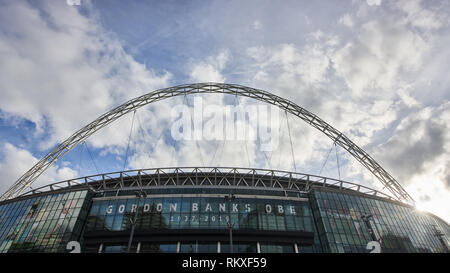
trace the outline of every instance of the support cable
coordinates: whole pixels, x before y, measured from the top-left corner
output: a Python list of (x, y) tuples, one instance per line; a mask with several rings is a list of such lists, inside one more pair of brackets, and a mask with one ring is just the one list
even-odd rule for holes
[(217, 140), (216, 139), (217, 143), (215, 146), (215, 149), (211, 160), (209, 165), (212, 166), (214, 165), (212, 165), (213, 163), (215, 158), (220, 142)]
[(226, 139), (226, 134), (225, 134), (222, 144), (220, 156), (220, 160), (219, 160), (218, 165), (220, 168), (220, 165), (222, 161), (224, 151), (225, 147)]
[(81, 145), (80, 150), (79, 162), (78, 169), (78, 176), (80, 176), (81, 168), (82, 159), (83, 153), (83, 147), (85, 146)]
[(263, 151), (262, 152), (265, 158), (268, 165), (269, 169), (273, 169), (271, 167), (270, 161), (270, 158), (268, 158), (266, 153)]
[(334, 142), (330, 149), (324, 162), (319, 172), (319, 177), (322, 171), (325, 166), (326, 163), (333, 148), (334, 143), (335, 144)]
[[(285, 145), (281, 145), (279, 149), (279, 155), (278, 160), (277, 169), (280, 169), (280, 165), (282, 152), (282, 147)], [(283, 124), (285, 122), (283, 121), (279, 123)], [(284, 143), (283, 141), (282, 144)]]
[(96, 165), (92, 155), (85, 141), (83, 141), (83, 143), (85, 146), (88, 152), (91, 159), (91, 161), (92, 161), (97, 173), (100, 173), (97, 167), (97, 165)]
[[(267, 155), (263, 150), (262, 152), (268, 164), (270, 170), (271, 168), (272, 170), (271, 163), (272, 157), (274, 154), (274, 150), (272, 149), (271, 153), (270, 151), (270, 155), (268, 158)], [(257, 138), (258, 140), (259, 146), (261, 146), (261, 143), (259, 139), (259, 135)]]
[(138, 131), (141, 135), (143, 141), (145, 141), (145, 138), (144, 131), (141, 124), (139, 117), (139, 116), (137, 113), (136, 117), (138, 129), (137, 129)]
[[(249, 169), (251, 167), (249, 155), (248, 151), (247, 142), (246, 138), (244, 138), (246, 154), (247, 155), (248, 165)], [(239, 100), (236, 93), (235, 98), (235, 105), (242, 110), (242, 106), (241, 108)], [(244, 124), (246, 120), (245, 116), (245, 112), (244, 114)]]
[[(138, 132), (140, 132), (142, 139), (142, 140), (144, 143), (144, 149), (145, 147), (145, 142), (146, 138), (145, 136), (145, 132), (142, 126), (142, 122), (141, 124), (139, 116), (140, 115), (136, 114), (136, 118), (138, 125)], [(150, 155), (147, 159), (147, 163), (150, 157)], [(147, 166), (144, 166), (144, 167), (145, 168)], [(148, 164), (144, 164), (146, 165)]]
[(173, 138), (173, 141), (170, 146), (171, 147), (170, 156), (170, 166), (174, 166), (175, 165), (174, 160), (175, 162), (175, 156), (174, 154), (176, 150), (175, 145), (175, 141)]
[(340, 167), (338, 153), (337, 149), (339, 148), (337, 146), (335, 141), (334, 143), (336, 154), (336, 158), (337, 162), (338, 172), (339, 180), (341, 180)]
[(210, 165), (211, 167), (213, 162), (218, 149), (219, 143), (221, 142), (217, 142), (217, 145), (216, 145), (214, 153), (209, 165)]
[(295, 173), (296, 171), (297, 173), (297, 169), (296, 166), (294, 153), (293, 144), (291, 136), (291, 132), (288, 119), (287, 111), (285, 109), (285, 112), (287, 124), (289, 135), (290, 142), (291, 148), (292, 158), (294, 166)]
[[(261, 143), (260, 138), (258, 132), (256, 135), (256, 149), (260, 150), (262, 153), (269, 168), (269, 169), (273, 169), (271, 167), (270, 161), (265, 151), (261, 150)], [(258, 126), (257, 128), (257, 133), (258, 131)], [(259, 126), (261, 125), (256, 125)]]
[[(146, 161), (146, 165), (147, 165), (152, 157), (151, 156), (151, 152), (154, 151), (162, 136), (164, 132), (164, 129), (162, 129), (160, 134), (158, 138), (153, 143), (153, 145), (150, 145), (150, 148), (147, 160)], [(144, 130), (142, 126), (140, 125), (142, 132), (148, 135), (149, 139), (151, 139), (151, 135), (145, 130)], [(139, 119), (138, 115), (136, 116), (139, 124), (141, 124)], [(149, 164), (150, 166), (151, 168), (151, 164)], [(144, 138), (145, 140), (145, 135)]]
[(131, 137), (133, 129), (135, 116), (136, 112), (136, 110), (134, 110), (133, 113), (132, 123), (131, 125), (130, 132), (129, 136), (128, 141), (126, 152), (126, 155), (124, 163), (123, 170), (125, 170), (128, 159), (129, 146), (130, 146)]
[[(202, 153), (197, 139), (195, 136), (195, 132), (194, 131), (194, 136), (196, 144), (197, 149), (199, 153), (202, 166), (205, 166)], [(193, 130), (195, 129), (194, 125), (194, 121), (192, 117), (191, 119), (191, 126), (193, 126)], [(186, 105), (187, 103), (187, 97), (185, 92), (184, 97), (186, 101)], [(202, 125), (203, 127), (203, 124)]]
[[(170, 152), (170, 166), (174, 166), (175, 164), (173, 163), (175, 159), (175, 158), (174, 154), (176, 149), (175, 150), (175, 145), (171, 146), (170, 147), (172, 148)], [(187, 103), (186, 92), (183, 97), (183, 102), (182, 100), (183, 105), (187, 106), (188, 107)], [(164, 129), (161, 133), (161, 137), (164, 131)], [(183, 127), (183, 132), (184, 134), (185, 130)], [(172, 123), (171, 125), (173, 125), (173, 120)], [(171, 143), (174, 144), (175, 144), (175, 142)], [(174, 138), (173, 140), (175, 141)]]
[(269, 161), (269, 167), (271, 165), (272, 155), (273, 157), (274, 151), (273, 149), (270, 153), (270, 155), (268, 159)]
[[(222, 161), (225, 147), (227, 137), (226, 132), (226, 130), (222, 132), (225, 134), (223, 134), (224, 138), (223, 138), (221, 150), (220, 155), (220, 161), (219, 159), (218, 164), (219, 168)], [(225, 125), (226, 127), (226, 122)]]
[[(264, 153), (266, 152), (261, 150), (262, 154), (263, 154), (267, 164), (268, 164), (269, 169), (272, 169), (271, 166), (269, 158), (268, 158), (266, 153)], [(261, 142), (258, 134), (257, 137), (257, 145), (255, 145), (259, 148), (257, 149), (261, 149)]]

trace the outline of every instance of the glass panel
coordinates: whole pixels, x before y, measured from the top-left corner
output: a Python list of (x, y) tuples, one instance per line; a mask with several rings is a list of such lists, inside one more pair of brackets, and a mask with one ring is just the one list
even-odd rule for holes
[(292, 244), (286, 244), (266, 243), (260, 243), (260, 249), (261, 253), (294, 253), (294, 245)]
[[(0, 205), (0, 252), (46, 252), (65, 251), (65, 247), (70, 238), (78, 238), (82, 229), (73, 230), (77, 220), (80, 224), (85, 222), (86, 212), (82, 212), (80, 208), (74, 208), (80, 199), (73, 199), (82, 195), (77, 192), (58, 194), (50, 195), (27, 199), (3, 205)], [(91, 218), (88, 226), (92, 229), (93, 223)]]

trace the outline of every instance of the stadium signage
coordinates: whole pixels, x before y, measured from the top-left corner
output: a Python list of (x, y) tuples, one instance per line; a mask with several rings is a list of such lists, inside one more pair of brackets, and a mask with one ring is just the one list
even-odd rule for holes
[[(181, 205), (178, 203), (144, 203), (142, 210), (144, 212), (181, 212)], [(194, 202), (190, 206), (190, 212), (219, 212), (228, 213), (228, 203), (207, 203), (201, 207), (200, 203)], [(285, 214), (296, 215), (296, 211), (294, 205), (265, 204), (264, 209), (265, 213), (270, 214), (274, 213), (279, 214)], [(124, 203), (119, 205), (109, 205), (106, 209), (106, 214), (112, 214), (135, 213), (138, 204), (132, 204), (127, 210), (127, 207)], [(231, 213), (237, 213), (250, 212), (254, 209), (256, 209), (256, 204), (245, 204), (239, 208), (239, 204), (233, 203), (230, 207)], [(183, 212), (188, 212), (184, 210)]]

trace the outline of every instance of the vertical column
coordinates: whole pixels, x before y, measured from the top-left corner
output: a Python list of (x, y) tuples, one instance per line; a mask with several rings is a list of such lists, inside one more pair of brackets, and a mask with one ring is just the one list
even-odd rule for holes
[(257, 247), (257, 253), (261, 253), (260, 248), (260, 244), (258, 241), (256, 245)]
[(98, 250), (98, 253), (102, 253), (103, 249), (103, 243), (101, 243)]
[(221, 248), (220, 241), (218, 241), (217, 246), (217, 253), (221, 253)]
[(180, 253), (181, 245), (180, 241), (178, 241), (177, 244), (177, 253)]
[(140, 253), (141, 242), (138, 242), (137, 247), (137, 249), (136, 253)]
[(298, 247), (297, 243), (294, 243), (294, 251), (295, 253), (299, 253)]

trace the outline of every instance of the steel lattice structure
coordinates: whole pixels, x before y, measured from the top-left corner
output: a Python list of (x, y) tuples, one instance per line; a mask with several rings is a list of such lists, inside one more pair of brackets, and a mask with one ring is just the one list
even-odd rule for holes
[(268, 92), (261, 90), (235, 84), (215, 83), (197, 83), (176, 86), (157, 90), (130, 100), (106, 113), (79, 130), (51, 151), (22, 176), (1, 196), (0, 201), (13, 198), (19, 195), (28, 187), (49, 167), (68, 152), (86, 139), (95, 132), (121, 117), (146, 105), (157, 101), (182, 95), (213, 93), (227, 94), (246, 97), (258, 100), (278, 107), (298, 117), (330, 138), (336, 144), (343, 148), (373, 174), (393, 195), (396, 199), (410, 204), (414, 204), (414, 200), (392, 176), (366, 152), (358, 146), (342, 133), (324, 121), (316, 115), (299, 106), (293, 102)]
[(371, 195), (380, 197), (395, 201), (395, 199), (384, 193), (362, 185), (346, 181), (320, 176), (310, 174), (267, 169), (222, 167), (166, 167), (164, 168), (158, 168), (131, 170), (98, 174), (57, 182), (40, 187), (24, 193), (19, 196), (24, 196), (60, 190), (66, 190), (80, 187), (88, 189), (94, 192), (125, 190), (131, 190), (136, 187), (140, 189), (162, 188), (173, 187), (205, 187), (224, 188), (231, 187), (244, 189), (245, 188), (258, 188), (284, 191), (307, 192), (313, 188), (317, 187), (324, 188), (332, 188), (343, 192), (348, 191), (357, 192), (366, 195)]

